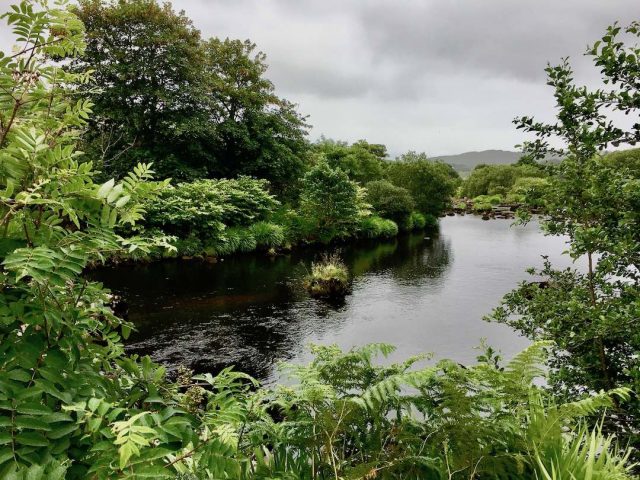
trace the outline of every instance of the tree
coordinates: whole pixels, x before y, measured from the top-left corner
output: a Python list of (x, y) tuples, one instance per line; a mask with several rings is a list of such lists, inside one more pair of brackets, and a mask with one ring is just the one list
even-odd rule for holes
[(462, 189), (464, 195), (468, 197), (472, 198), (482, 195), (506, 194), (515, 184), (518, 179), (525, 178), (541, 178), (547, 176), (542, 167), (532, 164), (519, 164), (515, 165), (479, 165), (473, 170), (468, 178), (464, 181)]
[(397, 186), (405, 188), (411, 193), (417, 209), (422, 213), (437, 216), (449, 206), (450, 198), (454, 193), (460, 180), (458, 175), (452, 167), (442, 162), (435, 162), (429, 161), (424, 153), (408, 152), (389, 164), (387, 170), (387, 176), (390, 181)]
[(409, 217), (414, 209), (414, 201), (409, 191), (404, 188), (396, 186), (385, 180), (379, 180), (370, 182), (366, 184), (366, 200), (381, 217), (392, 220), (402, 228), (406, 228)]
[(273, 85), (266, 77), (266, 57), (251, 41), (209, 39), (204, 41), (183, 12), (175, 12), (168, 3), (161, 5), (155, 0), (120, 0), (106, 3), (99, 0), (80, 0), (77, 13), (87, 26), (88, 44), (85, 53), (75, 64), (78, 70), (93, 69), (96, 86), (83, 90), (94, 101), (96, 118), (91, 122), (86, 151), (104, 159), (102, 167), (107, 173), (120, 176), (138, 161), (153, 161), (160, 176), (187, 180), (198, 178), (250, 175), (268, 179), (277, 192), (293, 187), (304, 171), (307, 149), (305, 120), (291, 103), (275, 95)]
[(314, 145), (314, 151), (321, 154), (327, 161), (332, 168), (339, 168), (348, 174), (349, 178), (363, 185), (367, 182), (382, 179), (385, 171), (385, 161), (387, 154), (385, 145), (376, 144), (370, 144), (363, 139), (349, 146), (346, 142), (338, 142), (323, 138)]
[(364, 214), (365, 206), (363, 200), (364, 192), (357, 184), (349, 179), (346, 173), (339, 169), (333, 169), (325, 162), (320, 162), (306, 173), (302, 182), (303, 188), (301, 193), (300, 208), (303, 215), (313, 223), (313, 230), (317, 232), (321, 241), (329, 241), (336, 237), (343, 237), (354, 232), (360, 218)]
[(215, 127), (215, 133), (207, 143), (209, 154), (209, 173), (216, 176), (251, 175), (269, 180), (276, 191), (280, 192), (292, 188), (303, 174), (306, 163), (307, 144), (306, 139), (307, 126), (303, 117), (298, 114), (293, 104), (275, 95), (273, 84), (264, 77), (267, 70), (265, 53), (255, 51), (256, 45), (248, 41), (213, 38), (203, 43), (204, 57), (205, 94)]
[(119, 177), (125, 174), (139, 161), (154, 162), (161, 176), (190, 177), (204, 175), (206, 153), (198, 139), (211, 135), (207, 109), (203, 107), (202, 76), (203, 53), (200, 47), (200, 34), (184, 14), (174, 12), (168, 3), (161, 6), (153, 0), (120, 0), (112, 2), (97, 0), (80, 0), (75, 14), (87, 25), (87, 46), (82, 56), (74, 61), (76, 71), (93, 70), (94, 84), (81, 89), (94, 103), (95, 117), (91, 120), (86, 142), (87, 153), (101, 159), (101, 168), (109, 174)]
[[(640, 50), (637, 45), (626, 47), (619, 39), (621, 28), (615, 25), (587, 52), (601, 72), (606, 89), (593, 91), (575, 84), (569, 63), (564, 59), (559, 66), (547, 66), (548, 84), (553, 87), (557, 105), (557, 123), (539, 123), (529, 116), (514, 120), (518, 128), (536, 135), (536, 140), (523, 144), (529, 158), (538, 159), (550, 154), (566, 157), (556, 168), (541, 196), (547, 216), (542, 225), (549, 235), (566, 235), (569, 240), (569, 253), (573, 259), (584, 259), (587, 268), (555, 269), (547, 260), (542, 271), (530, 271), (545, 278), (545, 282), (524, 284), (505, 298), (503, 306), (495, 311), (491, 318), (510, 325), (529, 338), (553, 340), (556, 349), (551, 361), (551, 387), (560, 394), (570, 398), (620, 386), (629, 386), (637, 392), (640, 386), (640, 335), (640, 286), (640, 179), (637, 169), (599, 155), (611, 145), (636, 142), (639, 138), (640, 122), (627, 129), (617, 126), (611, 119), (611, 112), (620, 111), (636, 116), (640, 105), (637, 77)], [(619, 404), (606, 427), (637, 444), (640, 425), (640, 404), (637, 398), (629, 404)], [(640, 36), (639, 24), (633, 23), (624, 31), (633, 37)], [(562, 148), (550, 146), (552, 138), (555, 144), (564, 144)]]

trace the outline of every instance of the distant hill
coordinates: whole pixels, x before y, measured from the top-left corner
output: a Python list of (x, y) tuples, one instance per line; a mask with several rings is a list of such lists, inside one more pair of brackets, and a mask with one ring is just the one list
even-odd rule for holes
[(459, 172), (467, 172), (473, 170), (474, 167), (480, 164), (509, 164), (517, 162), (523, 154), (521, 153), (512, 151), (498, 150), (487, 150), (483, 151), (477, 151), (467, 152), (455, 155), (429, 157), (433, 160), (440, 160), (451, 165)]

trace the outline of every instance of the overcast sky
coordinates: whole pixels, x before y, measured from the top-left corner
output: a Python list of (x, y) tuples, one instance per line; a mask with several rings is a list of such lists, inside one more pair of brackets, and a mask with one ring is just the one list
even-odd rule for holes
[(545, 85), (544, 70), (547, 61), (554, 63), (569, 55), (575, 64), (577, 78), (590, 85), (597, 80), (597, 73), (583, 55), (587, 45), (599, 38), (608, 24), (618, 20), (625, 24), (640, 17), (640, 0), (539, 0), (527, 2), (511, 0), (174, 0), (174, 8), (185, 10), (205, 37), (212, 36), (251, 39), (267, 54), (268, 76), (275, 84), (278, 94), (298, 104), (300, 112), (309, 116), (312, 140), (320, 136), (352, 141), (362, 138), (387, 145), (394, 155), (410, 149), (424, 151), (431, 155), (458, 153), (471, 150), (510, 149), (524, 138), (511, 124), (512, 117), (522, 114), (534, 114), (542, 118), (551, 118), (554, 109), (551, 89)]

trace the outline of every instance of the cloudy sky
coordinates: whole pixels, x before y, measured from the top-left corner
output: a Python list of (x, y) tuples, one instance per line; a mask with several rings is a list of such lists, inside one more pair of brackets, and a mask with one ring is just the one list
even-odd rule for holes
[(553, 113), (553, 97), (543, 78), (546, 61), (556, 62), (565, 55), (572, 58), (578, 79), (589, 85), (597, 81), (597, 73), (582, 54), (588, 45), (599, 37), (607, 25), (618, 19), (625, 24), (640, 17), (640, 0), (538, 0), (530, 2), (500, 0), (173, 0), (175, 9), (184, 9), (205, 36), (251, 39), (268, 55), (269, 75), (280, 95), (298, 104), (301, 112), (309, 116), (313, 139), (323, 134), (328, 137), (352, 141), (362, 138), (387, 145), (393, 155), (413, 148), (434, 155), (488, 149), (511, 149), (523, 139), (510, 122), (518, 114), (532, 114), (549, 119)]

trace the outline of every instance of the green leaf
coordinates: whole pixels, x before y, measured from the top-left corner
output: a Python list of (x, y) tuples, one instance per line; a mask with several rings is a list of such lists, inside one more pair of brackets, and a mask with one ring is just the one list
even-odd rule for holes
[(51, 426), (45, 422), (40, 419), (34, 417), (26, 416), (20, 416), (20, 415), (15, 418), (15, 423), (18, 427), (23, 428), (34, 430), (49, 431), (51, 430)]
[(105, 199), (109, 194), (114, 187), (115, 183), (115, 179), (110, 179), (101, 186), (98, 191), (96, 195), (98, 199)]
[(38, 433), (32, 432), (23, 432), (16, 435), (16, 443), (29, 446), (41, 447), (48, 446), (49, 442), (44, 435)]

